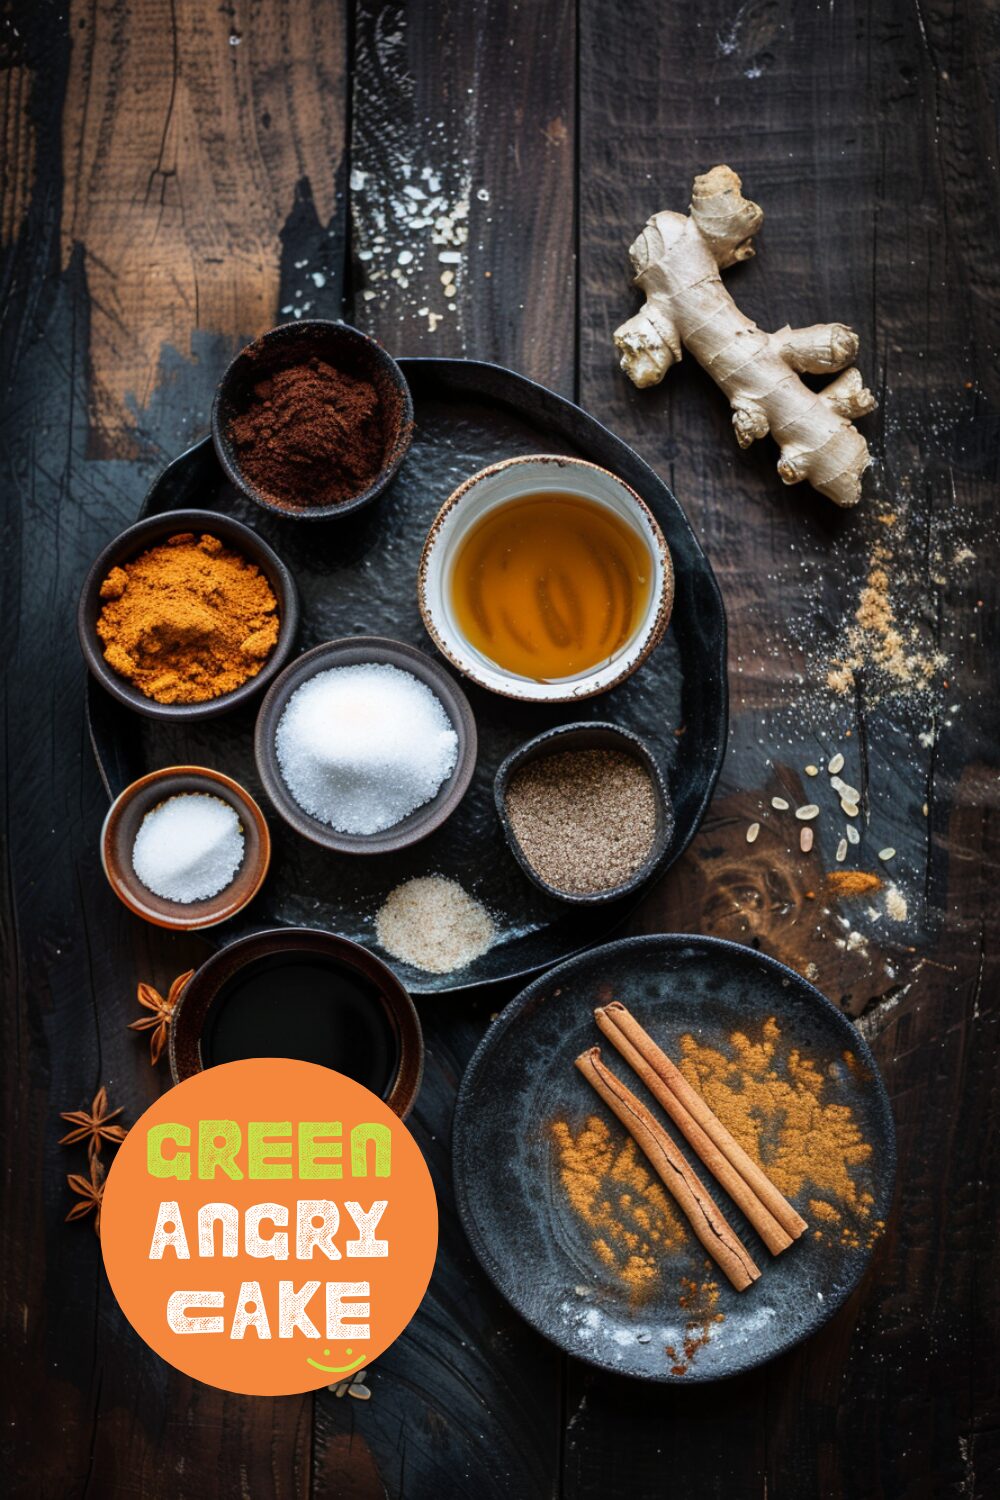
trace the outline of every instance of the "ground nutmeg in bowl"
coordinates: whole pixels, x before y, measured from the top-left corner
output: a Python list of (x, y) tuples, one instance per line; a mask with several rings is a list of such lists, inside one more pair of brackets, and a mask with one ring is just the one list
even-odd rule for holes
[(342, 371), (316, 356), (267, 375), (254, 385), (248, 408), (232, 419), (228, 431), (241, 472), (267, 502), (290, 510), (341, 505), (368, 490), (384, 465), (386, 445), (386, 425), (379, 394), (370, 380)]
[(95, 627), (109, 665), (150, 699), (163, 704), (197, 704), (233, 691), (260, 672), (277, 641), (280, 624), (277, 601), (269, 581), (257, 565), (209, 534), (179, 533), (111, 570), (100, 586), (102, 608)]
[(633, 756), (620, 750), (590, 749), (558, 752), (527, 762), (512, 774), (505, 795), (505, 809), (512, 832), (527, 863), (543, 881), (559, 892), (591, 895), (617, 888), (629, 881), (647, 860), (655, 844), (657, 817), (657, 795), (648, 770)]

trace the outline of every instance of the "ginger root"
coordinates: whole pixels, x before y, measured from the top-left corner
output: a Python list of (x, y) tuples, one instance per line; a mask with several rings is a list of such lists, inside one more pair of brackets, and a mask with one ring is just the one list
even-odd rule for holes
[[(728, 397), (736, 436), (741, 448), (771, 433), (780, 446), (779, 475), (789, 485), (805, 480), (840, 506), (853, 506), (860, 499), (861, 477), (870, 461), (867, 443), (851, 422), (877, 405), (856, 367), (848, 368), (858, 351), (858, 335), (840, 323), (766, 333), (740, 311), (721, 281), (720, 271), (755, 254), (751, 241), (763, 222), (762, 209), (742, 196), (740, 177), (722, 164), (695, 179), (689, 217), (669, 210), (655, 214), (629, 249), (635, 283), (647, 295), (643, 308), (613, 333), (623, 371), (640, 388), (658, 383), (686, 346)], [(821, 392), (812, 391), (800, 378), (800, 373), (820, 374), (841, 371)]]

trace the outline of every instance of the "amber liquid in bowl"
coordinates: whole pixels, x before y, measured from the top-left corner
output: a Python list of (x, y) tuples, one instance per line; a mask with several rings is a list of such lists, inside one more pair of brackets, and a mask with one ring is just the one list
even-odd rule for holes
[(459, 546), (451, 574), (451, 604), (456, 624), (470, 646), (505, 672), (540, 682), (578, 677), (606, 663), (632, 641), (649, 607), (654, 561), (642, 536), (616, 512), (585, 497), (559, 492), (537, 492), (494, 507), (475, 523)]

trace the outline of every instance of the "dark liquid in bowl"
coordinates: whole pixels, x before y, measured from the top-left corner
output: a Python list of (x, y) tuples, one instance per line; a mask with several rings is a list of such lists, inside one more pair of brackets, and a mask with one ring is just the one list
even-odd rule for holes
[(250, 1058), (283, 1057), (311, 1062), (339, 1071), (385, 1098), (395, 1080), (399, 1059), (396, 1027), (376, 987), (355, 972), (311, 954), (298, 957), (278, 954), (249, 965), (224, 986), (211, 1005), (202, 1031), (200, 1046), (204, 1067)]

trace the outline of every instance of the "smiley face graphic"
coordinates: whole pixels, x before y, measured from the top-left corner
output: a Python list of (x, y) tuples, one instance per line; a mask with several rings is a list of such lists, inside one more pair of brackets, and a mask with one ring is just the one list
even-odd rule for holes
[[(336, 1374), (346, 1374), (358, 1368), (364, 1361), (364, 1355), (343, 1366), (329, 1366), (316, 1361), (310, 1357), (307, 1357), (307, 1363), (314, 1368), (325, 1373)], [(327, 1347), (323, 1352), (324, 1357), (329, 1357), (332, 1351)], [(345, 1353), (349, 1357), (354, 1351), (350, 1348), (346, 1348)]]

